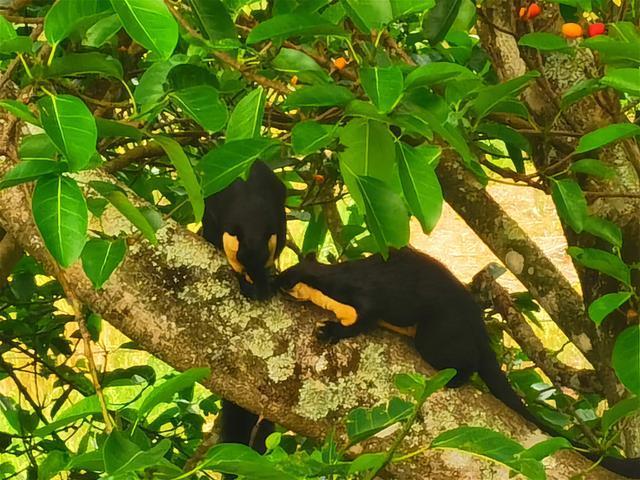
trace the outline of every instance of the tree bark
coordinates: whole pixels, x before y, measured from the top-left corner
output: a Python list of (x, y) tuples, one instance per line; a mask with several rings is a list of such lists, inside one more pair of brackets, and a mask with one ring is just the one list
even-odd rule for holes
[[(223, 257), (196, 235), (169, 221), (158, 232), (159, 245), (155, 248), (138, 236), (131, 236), (126, 260), (100, 291), (94, 290), (78, 262), (64, 272), (69, 284), (80, 300), (148, 351), (180, 370), (198, 366), (210, 366), (213, 375), (204, 383), (213, 391), (248, 409), (309, 437), (321, 438), (352, 408), (382, 403), (396, 393), (392, 380), (395, 373), (416, 371), (429, 374), (433, 372), (402, 339), (385, 332), (378, 332), (329, 346), (317, 342), (313, 335), (315, 321), (327, 317), (324, 312), (280, 298), (264, 303), (253, 303), (241, 296)], [(528, 446), (545, 438), (538, 431), (491, 396), (469, 386), (454, 390), (444, 390), (433, 395), (426, 404), (421, 418), (399, 450), (409, 452), (428, 445), (437, 434), (460, 425), (479, 425), (496, 429)], [(508, 478), (507, 471), (500, 467), (457, 452), (429, 451), (405, 463), (390, 465), (389, 470), (393, 477), (408, 480), (430, 478)], [(0, 192), (0, 224), (26, 252), (32, 255), (52, 274), (56, 271), (32, 220), (27, 189), (16, 187)], [(566, 479), (589, 466), (589, 462), (574, 452), (561, 452), (546, 460), (549, 479)], [(131, 231), (133, 226), (109, 206), (100, 219), (102, 228), (108, 235)], [(16, 162), (14, 148), (9, 148), (0, 166), (0, 177)], [(589, 475), (594, 479), (614, 479), (618, 476), (598, 468)], [(383, 448), (391, 442), (392, 436), (374, 439), (367, 448)], [(115, 179), (104, 173), (92, 172), (82, 176), (111, 181)], [(135, 203), (144, 204), (131, 193)]]

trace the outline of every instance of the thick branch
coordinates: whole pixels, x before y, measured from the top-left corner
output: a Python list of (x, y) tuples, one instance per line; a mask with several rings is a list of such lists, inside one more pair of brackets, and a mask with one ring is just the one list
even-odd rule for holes
[(8, 277), (17, 263), (22, 257), (23, 253), (21, 248), (16, 243), (10, 235), (6, 235), (2, 236), (2, 230), (0, 227), (0, 289), (6, 285)]
[[(240, 295), (224, 259), (203, 240), (169, 221), (158, 233), (159, 246), (154, 248), (142, 239), (133, 242), (124, 263), (100, 291), (94, 291), (78, 262), (64, 272), (69, 284), (78, 298), (147, 350), (180, 370), (196, 366), (209, 366), (215, 374), (205, 383), (216, 393), (304, 435), (320, 439), (352, 408), (381, 402), (396, 393), (391, 381), (395, 372), (411, 371), (430, 372), (411, 347), (392, 334), (380, 332), (328, 346), (314, 341), (314, 322), (324, 317), (316, 310), (280, 299), (264, 303), (250, 302)], [(439, 392), (429, 399), (419, 423), (399, 449), (403, 452), (426, 446), (439, 432), (460, 425), (482, 425), (494, 428), (528, 445), (544, 438), (528, 424), (493, 398), (470, 387)], [(444, 478), (474, 479), (495, 477), (500, 467), (486, 464), (469, 456), (447, 452), (429, 452), (414, 457), (408, 462), (388, 467), (394, 477), (403, 479)], [(0, 192), (0, 224), (52, 274), (56, 271), (32, 221), (28, 199), (18, 187)], [(576, 453), (563, 452), (549, 459), (549, 479), (566, 479), (589, 464)], [(130, 224), (109, 207), (100, 219), (105, 232), (110, 235), (131, 229)], [(598, 469), (590, 478), (611, 479), (618, 477)], [(375, 440), (376, 448), (384, 448), (393, 440), (393, 436)], [(111, 181), (113, 177), (97, 172), (91, 174), (93, 178)], [(14, 162), (0, 163), (0, 176)]]

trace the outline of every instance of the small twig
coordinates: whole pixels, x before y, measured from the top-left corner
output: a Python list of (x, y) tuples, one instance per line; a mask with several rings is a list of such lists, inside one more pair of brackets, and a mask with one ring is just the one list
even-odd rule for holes
[(91, 337), (90, 333), (87, 327), (86, 320), (82, 312), (82, 306), (78, 298), (71, 288), (66, 278), (65, 271), (59, 267), (57, 277), (71, 306), (83, 340), (85, 357), (87, 358), (91, 377), (101, 408), (105, 425), (105, 429), (107, 433), (111, 432), (114, 428), (113, 422), (109, 413), (107, 405), (98, 376), (98, 372), (92, 352)]
[(628, 198), (640, 198), (640, 193), (632, 192), (608, 192), (586, 191), (582, 192), (587, 196), (593, 198), (613, 197)]
[(201, 442), (193, 454), (185, 463), (183, 470), (185, 472), (190, 472), (199, 464), (206, 455), (210, 449), (220, 441), (220, 435), (222, 426), (221, 421), (222, 415), (218, 414), (210, 431), (205, 433)]
[(30, 17), (11, 15), (4, 15), (5, 19), (12, 23), (25, 24), (33, 24), (31, 25), (40, 24), (44, 24), (44, 17)]

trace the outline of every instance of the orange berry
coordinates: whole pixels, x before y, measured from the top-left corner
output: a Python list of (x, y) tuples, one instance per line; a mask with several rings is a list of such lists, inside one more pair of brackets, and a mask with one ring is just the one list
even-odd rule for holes
[(525, 19), (525, 17), (527, 14), (527, 9), (525, 7), (521, 7), (519, 11), (519, 16), (521, 19)]
[(536, 17), (541, 13), (541, 9), (539, 5), (535, 3), (532, 3), (529, 7), (527, 11), (527, 17), (528, 19), (532, 19)]
[(339, 70), (341, 70), (345, 68), (348, 62), (347, 61), (344, 57), (339, 57), (333, 61), (334, 66)]
[(317, 184), (321, 184), (324, 183), (325, 179), (324, 175), (316, 174), (312, 176), (314, 180)]
[(294, 86), (297, 85), (298, 81), (299, 80), (297, 75), (293, 75), (290, 80), (290, 84)]
[(575, 39), (583, 36), (583, 29), (579, 24), (575, 23), (565, 23), (562, 27), (562, 34), (567, 38), (571, 39)]
[(588, 36), (590, 37), (594, 37), (600, 35), (602, 35), (606, 33), (606, 25), (603, 23), (593, 23), (588, 26)]

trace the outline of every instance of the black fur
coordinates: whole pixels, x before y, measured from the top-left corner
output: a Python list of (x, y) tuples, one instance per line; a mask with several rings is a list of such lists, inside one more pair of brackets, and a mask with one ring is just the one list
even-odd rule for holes
[[(386, 262), (379, 254), (364, 259), (333, 265), (320, 264), (312, 258), (306, 258), (280, 275), (278, 285), (286, 291), (301, 282), (319, 290), (332, 299), (354, 307), (358, 314), (358, 320), (352, 326), (344, 326), (336, 322), (329, 322), (318, 328), (319, 339), (334, 342), (373, 329), (381, 320), (400, 327), (416, 326), (415, 347), (423, 358), (436, 369), (455, 368), (457, 373), (448, 386), (455, 387), (464, 384), (474, 372), (478, 373), (494, 396), (512, 409), (550, 435), (558, 434), (532, 415), (509, 383), (490, 346), (481, 311), (464, 285), (440, 263), (427, 255), (407, 247), (399, 250), (392, 250)], [(607, 456), (602, 463), (606, 468), (631, 478), (640, 478), (640, 459), (617, 459)], [(599, 456), (586, 454), (593, 461)]]
[(238, 259), (254, 283), (249, 284), (241, 274), (237, 275), (242, 293), (252, 299), (263, 300), (269, 298), (274, 293), (272, 272), (264, 266), (269, 257), (268, 240), (273, 233), (277, 235), (275, 254), (276, 259), (283, 250), (286, 240), (285, 187), (265, 163), (257, 161), (252, 164), (247, 180), (237, 179), (226, 188), (206, 199), (203, 223), (203, 237), (220, 249), (223, 249), (222, 239), (225, 232), (239, 238)]
[[(268, 241), (271, 235), (277, 234), (275, 258), (279, 256), (284, 247), (286, 238), (286, 221), (285, 206), (286, 190), (284, 186), (267, 165), (257, 160), (252, 166), (246, 181), (237, 179), (225, 189), (207, 198), (203, 226), (203, 237), (219, 249), (223, 249), (223, 236), (225, 232), (237, 237), (239, 241), (238, 259), (252, 280), (253, 284), (246, 281), (243, 274), (237, 274), (242, 293), (251, 299), (262, 300), (269, 298), (274, 293), (273, 282), (273, 272), (264, 266), (270, 256)], [(265, 453), (265, 438), (274, 431), (274, 423), (264, 420), (258, 424), (259, 417), (227, 400), (223, 400), (221, 440), (225, 442), (242, 443), (251, 446), (260, 453)]]

